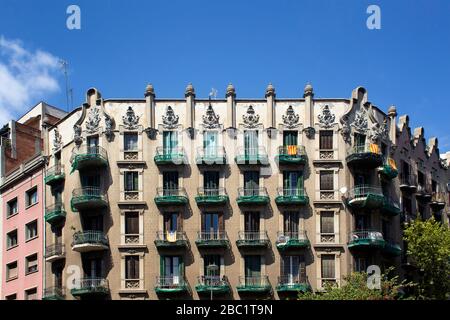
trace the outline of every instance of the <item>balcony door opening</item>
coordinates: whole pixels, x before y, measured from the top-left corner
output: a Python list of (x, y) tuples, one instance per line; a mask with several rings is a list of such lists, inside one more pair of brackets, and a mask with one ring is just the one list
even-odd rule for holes
[(87, 258), (83, 259), (83, 267), (84, 273), (86, 278), (93, 279), (103, 278), (103, 261), (100, 257), (96, 257), (94, 258)]
[(183, 275), (183, 265), (182, 260), (180, 256), (162, 256), (161, 259), (161, 270), (162, 280), (164, 285), (176, 285), (181, 284), (182, 279)]
[(287, 236), (294, 237), (298, 236), (299, 230), (300, 219), (300, 215), (298, 211), (291, 211), (287, 212), (284, 212), (283, 216), (284, 224), (283, 222), (284, 228), (284, 235)]
[(261, 256), (259, 255), (248, 255), (244, 257), (245, 267), (245, 285), (249, 286), (256, 285), (258, 286), (261, 285)]
[(163, 134), (163, 150), (164, 154), (171, 154), (175, 151), (178, 146), (178, 132), (176, 131), (164, 131)]
[(204, 131), (203, 139), (203, 143), (204, 153), (205, 157), (210, 157), (212, 158), (217, 156), (218, 138), (218, 132), (216, 131)]
[(296, 131), (283, 131), (283, 146), (286, 147), (293, 146), (297, 146), (298, 144), (298, 132)]
[(257, 156), (258, 154), (258, 131), (256, 130), (245, 130), (244, 133), (244, 140), (245, 156)]
[(204, 255), (203, 258), (204, 265), (203, 274), (205, 278), (205, 282), (214, 282), (214, 280), (219, 280), (221, 275), (221, 256), (216, 254), (212, 254), (210, 255)]
[(180, 214), (171, 212), (173, 213), (165, 213), (164, 216), (164, 233), (169, 235), (177, 232), (182, 230), (181, 229)]
[(217, 171), (204, 171), (203, 176), (204, 194), (207, 196), (218, 196), (219, 194), (219, 187), (220, 179), (219, 172)]
[(298, 196), (302, 195), (303, 191), (303, 175), (301, 171), (284, 171), (283, 174), (283, 190), (284, 196)]
[(244, 173), (244, 195), (246, 196), (250, 196), (259, 195), (259, 185), (260, 175), (259, 171), (247, 171), (245, 172)]
[(306, 282), (306, 268), (304, 256), (300, 255), (301, 256), (282, 256), (281, 263), (281, 272), (282, 280), (281, 278), (283, 284), (292, 285)]

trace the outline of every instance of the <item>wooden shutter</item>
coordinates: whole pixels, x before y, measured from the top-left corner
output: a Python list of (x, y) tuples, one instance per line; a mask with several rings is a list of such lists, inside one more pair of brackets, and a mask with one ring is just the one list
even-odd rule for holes
[(319, 137), (320, 139), (319, 144), (320, 146), (318, 147), (322, 150), (329, 150), (333, 149), (333, 131), (331, 130), (321, 130), (319, 133)]
[(332, 171), (321, 171), (320, 174), (320, 190), (334, 190), (334, 172)]
[(126, 214), (126, 234), (139, 234), (139, 214), (136, 212), (130, 212)]
[(320, 218), (321, 226), (320, 224), (321, 232), (322, 233), (334, 233), (334, 212), (330, 211), (322, 211), (321, 214)]
[(322, 255), (321, 260), (322, 278), (328, 279), (331, 278), (335, 278), (335, 256), (333, 255)]

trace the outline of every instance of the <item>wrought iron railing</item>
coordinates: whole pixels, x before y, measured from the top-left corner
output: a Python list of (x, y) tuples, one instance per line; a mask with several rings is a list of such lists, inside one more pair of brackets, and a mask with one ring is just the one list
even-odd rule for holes
[(240, 276), (239, 279), (239, 286), (242, 287), (264, 288), (272, 286), (271, 285), (269, 279), (267, 275), (263, 275), (259, 276), (250, 276), (252, 277)]
[(304, 241), (308, 240), (307, 234), (306, 230), (301, 230), (297, 231), (281, 231), (277, 232), (277, 243), (289, 242), (289, 241), (293, 240), (297, 240)]
[(74, 158), (78, 156), (90, 155), (91, 156), (98, 156), (107, 159), (108, 155), (107, 156), (107, 151), (103, 147), (97, 146), (93, 146), (81, 145), (83, 146), (73, 148), (71, 162)]
[(157, 190), (157, 197), (167, 197), (178, 196), (187, 197), (187, 194), (185, 188), (181, 187), (177, 188), (168, 188), (158, 187)]
[(203, 275), (198, 277), (198, 285), (208, 287), (226, 287), (230, 286), (228, 278), (225, 276), (207, 276)]
[(209, 188), (199, 187), (197, 190), (197, 192), (198, 196), (203, 197), (212, 197), (223, 196), (227, 196), (226, 189), (222, 187), (214, 188)]
[(53, 286), (52, 287), (48, 287), (43, 290), (43, 298), (56, 297), (64, 297), (65, 295), (65, 287)]
[(58, 164), (54, 166), (49, 168), (46, 173), (46, 177), (52, 176), (56, 176), (64, 174), (64, 165), (60, 164)]
[(253, 188), (244, 188), (240, 187), (239, 189), (238, 187), (238, 196), (240, 197), (244, 197), (259, 196), (268, 197), (268, 193), (266, 188), (265, 187)]
[(79, 279), (75, 279), (73, 284), (73, 288), (76, 289), (96, 289), (109, 290), (109, 283), (107, 279), (103, 278), (83, 278)]
[(73, 235), (73, 239), (72, 246), (79, 245), (87, 244), (102, 245), (108, 246), (109, 244), (107, 235), (106, 235), (101, 231), (84, 231), (82, 232), (77, 232)]
[(348, 150), (348, 155), (355, 154), (367, 153), (371, 153), (381, 155), (381, 152), (380, 147), (378, 144), (374, 143), (366, 143), (364, 144), (359, 144), (355, 145)]
[(304, 146), (298, 145), (290, 145), (288, 146), (279, 146), (278, 149), (278, 155), (285, 156), (290, 156), (297, 157), (306, 156), (306, 150)]
[(349, 233), (349, 242), (367, 239), (372, 240), (384, 240), (383, 235), (380, 231), (372, 230), (356, 230), (358, 231), (353, 231)]
[(187, 282), (184, 276), (182, 275), (178, 275), (180, 276), (157, 276), (156, 279), (156, 287), (160, 289), (170, 289), (182, 287), (186, 287), (187, 286)]
[(290, 274), (286, 275), (283, 275), (278, 277), (278, 285), (285, 285), (290, 286), (288, 285), (304, 284), (309, 285), (309, 283), (307, 277), (299, 274)]
[(216, 163), (220, 160), (224, 159), (226, 156), (226, 151), (224, 147), (222, 146), (208, 146), (204, 147), (198, 147), (197, 150), (197, 157), (202, 160), (206, 162), (209, 160), (214, 162), (215, 163)]
[(175, 232), (167, 231), (157, 231), (156, 236), (156, 240), (159, 241), (170, 242), (183, 241), (187, 241), (187, 237), (186, 232), (182, 231), (173, 231)]
[(197, 240), (200, 241), (229, 241), (229, 239), (227, 233), (224, 231), (199, 231), (197, 234)]
[(306, 191), (305, 189), (301, 188), (288, 188), (278, 187), (277, 190), (278, 196), (291, 197), (303, 197), (307, 196)]
[(250, 231), (239, 231), (238, 234), (238, 240), (241, 241), (248, 241), (255, 242), (260, 241), (264, 242), (269, 240), (269, 238), (267, 232), (268, 231), (258, 231), (254, 232)]
[(368, 185), (360, 185), (356, 186), (348, 192), (349, 199), (362, 198), (366, 197), (370, 194), (382, 196), (384, 196), (382, 192), (382, 188), (380, 187)]
[(45, 210), (46, 214), (48, 214), (52, 213), (65, 211), (65, 208), (63, 203), (61, 202), (57, 202), (49, 206), (47, 206)]
[(56, 243), (58, 244), (53, 244), (46, 247), (45, 249), (45, 253), (44, 258), (47, 258), (55, 256), (61, 256), (65, 254), (65, 245), (60, 243)]
[(83, 198), (85, 197), (90, 199), (95, 198), (106, 200), (107, 197), (106, 194), (101, 188), (97, 187), (82, 187), (84, 188), (75, 189), (73, 190), (72, 195), (73, 198)]

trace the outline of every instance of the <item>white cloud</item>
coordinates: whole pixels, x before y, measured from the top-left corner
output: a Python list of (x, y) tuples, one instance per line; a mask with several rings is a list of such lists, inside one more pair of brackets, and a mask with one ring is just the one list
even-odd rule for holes
[(47, 52), (39, 50), (31, 51), (26, 49), (20, 41), (6, 39), (0, 35), (0, 127), (11, 119), (21, 115), (47, 95), (58, 92), (60, 88), (57, 79), (61, 74), (58, 58)]

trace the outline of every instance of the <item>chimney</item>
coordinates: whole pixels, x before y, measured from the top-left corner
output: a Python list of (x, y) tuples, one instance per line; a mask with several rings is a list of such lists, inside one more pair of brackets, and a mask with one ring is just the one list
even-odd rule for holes
[(265, 97), (267, 101), (267, 129), (274, 129), (276, 125), (276, 117), (275, 102), (276, 92), (275, 94), (275, 89), (271, 83), (266, 87)]
[(232, 128), (236, 128), (236, 111), (235, 102), (236, 94), (235, 87), (230, 83), (227, 87), (226, 91), (227, 107), (227, 118), (226, 129)]
[(148, 84), (146, 88), (145, 94), (147, 115), (148, 115), (147, 120), (147, 127), (150, 129), (156, 129), (155, 126), (155, 116), (156, 118), (155, 111), (155, 106), (154, 101), (155, 97), (154, 88), (152, 84)]
[(185, 90), (186, 106), (185, 126), (191, 137), (192, 138), (194, 133), (195, 111), (195, 91), (193, 86), (190, 82)]
[(396, 146), (397, 143), (396, 138), (397, 118), (397, 113), (396, 108), (395, 106), (391, 106), (388, 111), (389, 123), (389, 137), (391, 141), (392, 146)]
[(304, 90), (304, 94), (303, 96), (305, 100), (305, 128), (313, 128), (314, 126), (314, 107), (313, 98), (314, 96), (313, 89), (312, 85), (309, 83), (305, 86)]

